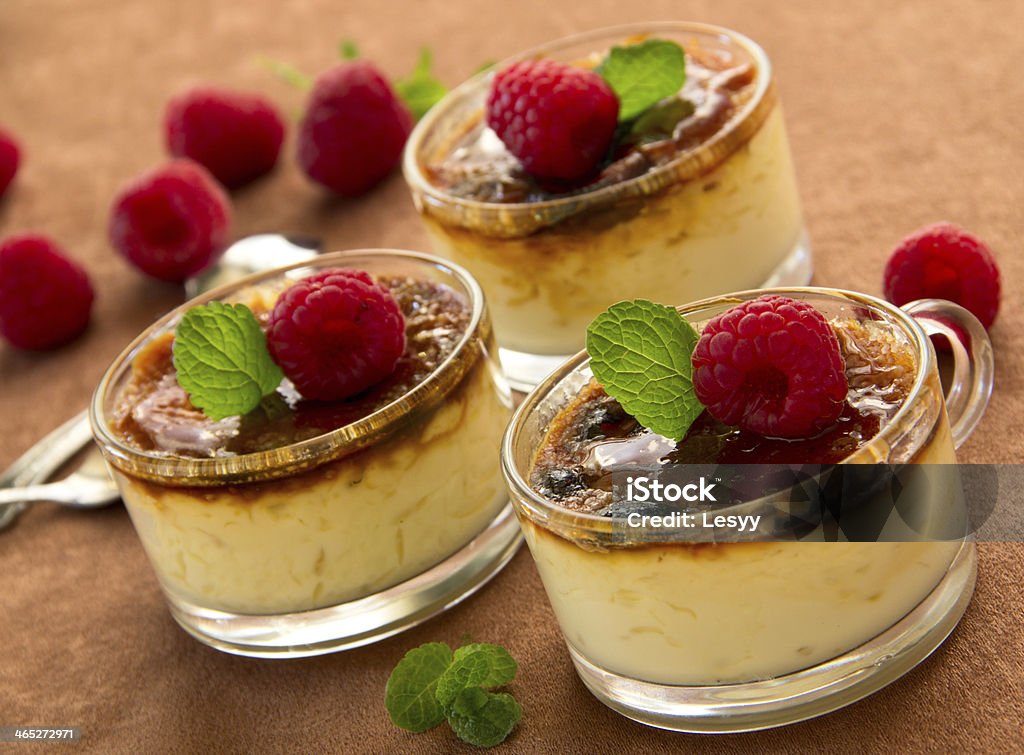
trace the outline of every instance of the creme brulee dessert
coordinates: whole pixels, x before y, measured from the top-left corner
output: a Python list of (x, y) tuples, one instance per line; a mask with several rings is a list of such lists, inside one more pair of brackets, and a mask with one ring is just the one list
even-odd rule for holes
[[(696, 686), (741, 683), (774, 678), (821, 664), (871, 640), (901, 620), (936, 588), (963, 544), (961, 540), (927, 541), (921, 537), (881, 542), (824, 542), (820, 528), (723, 542), (665, 542), (634, 533), (618, 519), (626, 517), (631, 504), (613, 500), (612, 475), (632, 465), (669, 467), (687, 464), (841, 464), (885, 461), (871, 443), (896, 417), (914, 389), (918, 368), (910, 342), (887, 321), (853, 317), (849, 310), (829, 323), (837, 336), (849, 389), (837, 421), (817, 436), (801, 439), (770, 438), (717, 421), (705, 409), (679, 443), (647, 430), (593, 379), (571, 394), (546, 428), (529, 471), (529, 486), (554, 509), (616, 519), (618, 536), (598, 537), (571, 517), (539, 516), (531, 506), (517, 507), (527, 540), (568, 645), (586, 661), (610, 673), (655, 684)], [(941, 409), (930, 433), (907, 462), (936, 464), (955, 463), (947, 416)], [(938, 395), (937, 375), (929, 378), (928, 389)]]
[[(510, 412), (507, 391), (501, 382), (485, 313), (475, 312), (465, 295), (442, 282), (410, 275), (378, 274), (374, 280), (388, 290), (404, 316), (405, 347), (391, 374), (365, 391), (340, 401), (305, 400), (286, 379), (251, 412), (215, 421), (194, 407), (178, 381), (172, 354), (175, 333), (168, 327), (143, 341), (106, 412), (111, 433), (135, 461), (128, 465), (115, 454), (107, 454), (135, 527), (165, 589), (175, 598), (200, 608), (244, 614), (283, 614), (337, 605), (382, 591), (427, 570), (463, 547), (489, 525), (507, 501), (496, 465), (498, 442)], [(264, 327), (277, 298), (296, 281), (283, 275), (233, 293), (227, 301), (246, 303)]]
[[(783, 119), (769, 62), (760, 48), (745, 37), (716, 27), (682, 23), (660, 25), (638, 35), (615, 29), (574, 38), (525, 55), (521, 59), (552, 58), (596, 70), (610, 47), (663, 38), (680, 44), (685, 51), (686, 73), (684, 86), (638, 119), (630, 132), (620, 138), (595, 175), (579, 185), (554, 186), (529, 174), (484, 120), (484, 105), (494, 74), (479, 75), (456, 90), (420, 122), (408, 143), (403, 170), (436, 252), (467, 267), (482, 284), (493, 313), (499, 346), (526, 355), (568, 355), (581, 349), (587, 323), (615, 301), (639, 297), (668, 302), (690, 301), (726, 291), (807, 282), (811, 274), (802, 217)], [(505, 365), (516, 383), (515, 362)]]

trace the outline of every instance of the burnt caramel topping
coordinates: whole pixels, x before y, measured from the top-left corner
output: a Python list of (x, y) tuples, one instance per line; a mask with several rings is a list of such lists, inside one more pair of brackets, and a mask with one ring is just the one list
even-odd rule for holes
[[(444, 284), (404, 277), (378, 277), (378, 281), (391, 291), (406, 320), (406, 349), (390, 376), (361, 394), (339, 402), (308, 401), (299, 396), (287, 380), (248, 415), (213, 421), (191, 405), (185, 392), (178, 384), (173, 364), (173, 333), (163, 334), (146, 345), (132, 363), (132, 374), (117, 400), (111, 424), (114, 432), (127, 444), (144, 451), (196, 458), (237, 455), (273, 449), (322, 435), (359, 420), (388, 405), (422, 382), (452, 353), (467, 329), (472, 315), (466, 300)], [(265, 324), (273, 303), (265, 301), (257, 293), (250, 303), (259, 320)]]
[(534, 461), (530, 477), (532, 488), (565, 508), (595, 513), (611, 504), (612, 473), (629, 465), (736, 464), (837, 464), (870, 441), (896, 413), (911, 390), (916, 370), (910, 349), (880, 322), (845, 321), (833, 323), (845, 363), (850, 389), (844, 410), (834, 425), (813, 438), (796, 440), (764, 437), (717, 421), (705, 411), (693, 424), (685, 438), (677, 443), (644, 428), (593, 380), (554, 418)]
[[(640, 128), (617, 139), (617, 147), (604, 163), (599, 174), (582, 186), (559, 186), (542, 184), (525, 172), (520, 163), (485, 124), (483, 111), (478, 113), (432, 156), (428, 156), (422, 168), (429, 182), (457, 197), (481, 202), (511, 204), (541, 202), (576, 193), (587, 192), (637, 178), (698, 147), (726, 128), (736, 114), (755, 95), (756, 67), (736, 53), (721, 49), (707, 50), (694, 43), (686, 48), (686, 82), (679, 93), (657, 105), (638, 119)], [(576, 63), (585, 67), (594, 67), (602, 57)]]

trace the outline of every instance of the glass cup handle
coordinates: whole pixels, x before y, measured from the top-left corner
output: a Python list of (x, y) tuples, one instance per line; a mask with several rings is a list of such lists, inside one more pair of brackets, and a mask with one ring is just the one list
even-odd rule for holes
[(945, 398), (954, 445), (957, 449), (966, 441), (984, 414), (992, 392), (994, 379), (994, 363), (993, 350), (987, 332), (975, 316), (959, 305), (943, 299), (921, 299), (906, 304), (901, 308), (916, 320), (928, 335), (944, 335), (950, 342), (954, 359), (954, 371), (951, 385)]

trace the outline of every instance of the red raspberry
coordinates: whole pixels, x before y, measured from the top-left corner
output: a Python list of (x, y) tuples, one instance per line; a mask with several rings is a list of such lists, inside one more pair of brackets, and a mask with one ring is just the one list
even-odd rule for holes
[(87, 275), (83, 269), (65, 256), (57, 245), (46, 237), (27, 234), (8, 238), (0, 244), (0, 334), (15, 347), (31, 350), (45, 350), (61, 346), (79, 336), (88, 325), (94, 293)]
[(822, 314), (809, 304), (778, 295), (766, 295), (737, 306), (712, 319), (704, 328), (693, 354), (693, 379), (696, 395), (715, 419), (762, 435), (786, 438), (810, 438), (835, 422), (843, 410), (848, 391), (845, 367), (836, 335)]
[(278, 300), (271, 315), (267, 335), (269, 350), (275, 361), (305, 398), (317, 400), (340, 400), (361, 392), (391, 374), (405, 347), (405, 328), (403, 315), (389, 291), (365, 272), (348, 269), (331, 269), (307, 277), (286, 290)]
[(898, 306), (920, 298), (938, 298), (950, 300), (971, 311), (987, 330), (995, 319), (1000, 304), (1000, 275), (998, 267), (988, 247), (973, 235), (952, 223), (938, 223), (917, 230), (902, 241), (890, 256), (884, 272), (884, 289), (886, 298)]
[(109, 223), (109, 236), (114, 247), (145, 274), (165, 281), (180, 282), (204, 269), (220, 255), (227, 241), (230, 221), (230, 200), (206, 170), (196, 163), (186, 160), (174, 160), (141, 176), (123, 188), (114, 201)]
[(487, 125), (494, 130), (510, 152), (521, 161), (525, 170), (537, 178), (555, 181), (576, 182), (594, 174), (611, 145), (618, 119), (619, 101), (609, 85), (597, 73), (551, 60), (516, 62), (495, 75), (486, 106)]
[(0, 128), (0, 197), (2, 197), (17, 172), (20, 160), (20, 150), (12, 135)]
[(397, 96), (385, 77), (368, 61), (352, 61), (336, 65), (317, 77), (298, 134), (298, 163), (311, 179), (344, 196), (356, 196), (364, 193), (381, 181), (396, 167), (413, 123), (410, 112)]
[(164, 125), (167, 148), (172, 156), (192, 159), (205, 167), (221, 184), (230, 189), (244, 185), (270, 172), (277, 162), (285, 132), (284, 122), (274, 105), (260, 95), (208, 87), (198, 87), (170, 99), (165, 111)]

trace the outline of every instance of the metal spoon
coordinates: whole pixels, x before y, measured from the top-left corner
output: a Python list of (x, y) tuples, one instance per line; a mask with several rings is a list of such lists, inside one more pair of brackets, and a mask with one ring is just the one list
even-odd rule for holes
[[(98, 448), (92, 444), (87, 412), (83, 411), (37, 443), (0, 476), (0, 531), (6, 529), (31, 503), (46, 501), (77, 508), (96, 508), (112, 504), (120, 495)], [(186, 294), (190, 299), (213, 288), (249, 274), (311, 259), (318, 254), (319, 243), (315, 238), (262, 234), (244, 238), (229, 247), (214, 266), (185, 283)], [(31, 484), (50, 475), (87, 445), (91, 445), (77, 470), (61, 481), (44, 484)]]

